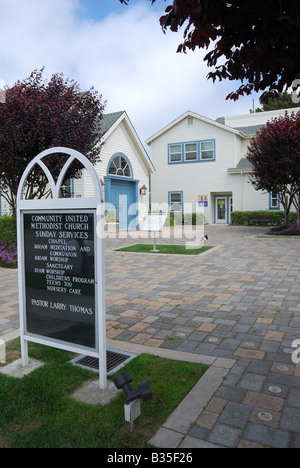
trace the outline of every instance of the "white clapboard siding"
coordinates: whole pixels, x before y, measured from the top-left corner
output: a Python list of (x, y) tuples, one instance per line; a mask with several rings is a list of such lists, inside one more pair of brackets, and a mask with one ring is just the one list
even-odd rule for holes
[(5, 198), (1, 195), (1, 201), (0, 199), (1, 207), (1, 215), (10, 215), (12, 214), (12, 210), (11, 207)]
[[(147, 169), (141, 160), (127, 129), (126, 128), (124, 123), (121, 123), (111, 135), (107, 138), (102, 146), (100, 154), (101, 161), (96, 164), (95, 168), (101, 180), (107, 175), (109, 161), (116, 153), (123, 153), (130, 161), (133, 173), (133, 177), (135, 180), (139, 180), (139, 188), (145, 184), (149, 189), (148, 173)], [(83, 189), (85, 196), (91, 196), (93, 184), (86, 175), (83, 182)]]
[[(152, 203), (156, 206), (168, 204), (170, 192), (183, 192), (183, 207), (186, 212), (196, 211), (199, 195), (207, 195), (208, 207), (204, 209), (205, 217), (205, 222), (213, 223), (215, 214), (214, 200), (217, 195), (232, 197), (233, 210), (269, 210), (269, 194), (255, 190), (249, 179), (249, 166), (243, 164), (249, 143), (259, 127), (264, 124), (270, 119), (284, 114), (284, 110), (279, 112), (269, 112), (221, 119), (216, 122), (192, 112), (187, 112), (148, 139), (147, 143), (151, 148), (151, 158), (156, 170), (152, 177)], [(168, 145), (172, 144), (201, 141), (204, 140), (215, 140), (215, 161), (191, 162), (176, 164), (168, 163)]]
[[(113, 156), (120, 153), (124, 154), (130, 162), (132, 170), (132, 175), (134, 180), (138, 181), (138, 189), (139, 197), (138, 202), (141, 206), (139, 208), (139, 222), (141, 223), (148, 211), (149, 207), (149, 176), (154, 170), (152, 163), (151, 163), (145, 150), (142, 146), (125, 112), (114, 126), (112, 130), (108, 132), (104, 137), (104, 142), (101, 147), (100, 156), (101, 161), (97, 163), (95, 167), (101, 181), (104, 181), (104, 177), (108, 175), (108, 164)], [(81, 182), (82, 196), (93, 196), (93, 184), (85, 170)], [(144, 184), (147, 188), (147, 195), (140, 195), (140, 189)]]

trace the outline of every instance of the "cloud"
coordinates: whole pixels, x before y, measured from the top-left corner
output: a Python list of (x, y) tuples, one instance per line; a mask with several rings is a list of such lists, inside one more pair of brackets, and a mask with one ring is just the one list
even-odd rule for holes
[(212, 118), (230, 114), (247, 113), (252, 106), (251, 99), (240, 101), (236, 104), (225, 102), (226, 95), (235, 88), (235, 84), (229, 83), (214, 84), (206, 79), (208, 70), (203, 60), (206, 51), (197, 51), (186, 54), (177, 54), (176, 49), (182, 38), (181, 32), (163, 34), (158, 19), (160, 14), (146, 0), (142, 0), (137, 4), (132, 3), (121, 12), (112, 13), (99, 22), (84, 16), (84, 0), (0, 0), (0, 27), (2, 39), (0, 50), (0, 78), (10, 85), (29, 76), (32, 70), (45, 67), (45, 74), (49, 77), (54, 72), (63, 72), (66, 76), (79, 82), (82, 89), (89, 89), (92, 85), (103, 94), (103, 99), (107, 101), (107, 112), (126, 110), (142, 141), (186, 111), (191, 110)]

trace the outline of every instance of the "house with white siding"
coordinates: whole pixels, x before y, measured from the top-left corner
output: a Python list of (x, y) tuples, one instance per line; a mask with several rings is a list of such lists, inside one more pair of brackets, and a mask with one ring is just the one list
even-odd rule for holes
[(11, 214), (11, 210), (10, 206), (4, 197), (3, 198), (1, 187), (1, 180), (0, 183), (0, 216), (3, 215), (9, 215)]
[(146, 140), (151, 149), (151, 158), (156, 170), (152, 177), (152, 204), (168, 204), (170, 212), (179, 213), (183, 212), (188, 213), (196, 211), (199, 206), (204, 207), (205, 223), (214, 224), (230, 224), (232, 211), (265, 210), (282, 210), (276, 193), (267, 194), (262, 191), (256, 191), (250, 182), (249, 177), (252, 167), (245, 157), (249, 141), (261, 127), (268, 121), (286, 113), (297, 112), (300, 108), (295, 108), (228, 117), (223, 117), (213, 120), (193, 112), (188, 111)]
[[(100, 155), (101, 159), (95, 166), (103, 187), (106, 210), (115, 209), (119, 220), (119, 229), (122, 230), (139, 228), (149, 209), (149, 178), (154, 172), (154, 167), (131, 122), (126, 112), (122, 111), (109, 114), (105, 114), (101, 123), (101, 131), (103, 134), (101, 142), (102, 144)], [(75, 179), (71, 180), (73, 196), (92, 196), (93, 188), (93, 184), (86, 171), (83, 171), (82, 179)]]
[[(126, 112), (122, 111), (104, 115), (101, 122), (102, 144), (100, 151), (101, 161), (96, 164), (95, 168), (102, 183), (106, 210), (115, 209), (119, 220), (119, 229), (138, 229), (149, 209), (149, 179), (154, 171), (154, 167), (131, 122)], [(68, 196), (77, 197), (86, 197), (93, 196), (94, 186), (87, 172), (83, 169), (82, 178), (68, 180), (64, 188)], [(0, 214), (9, 214), (9, 207), (2, 195), (0, 201)]]

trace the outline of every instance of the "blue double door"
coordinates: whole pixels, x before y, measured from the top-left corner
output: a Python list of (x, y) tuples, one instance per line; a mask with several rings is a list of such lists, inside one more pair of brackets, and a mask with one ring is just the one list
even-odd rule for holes
[(130, 229), (137, 229), (138, 225), (138, 209), (137, 205), (138, 199), (138, 181), (125, 181), (121, 179), (115, 179), (108, 176), (105, 180), (105, 197), (106, 209), (115, 209), (119, 220), (119, 230)]

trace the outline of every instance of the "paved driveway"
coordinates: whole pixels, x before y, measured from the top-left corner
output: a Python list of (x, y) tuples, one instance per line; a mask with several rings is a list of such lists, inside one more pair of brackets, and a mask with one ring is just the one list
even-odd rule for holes
[[(108, 338), (124, 342), (132, 346), (141, 345), (225, 359), (233, 359), (235, 363), (205, 408), (201, 407), (195, 423), (186, 433), (192, 447), (214, 444), (226, 447), (300, 447), (300, 366), (292, 362), (293, 341), (300, 338), (300, 239), (274, 239), (256, 238), (266, 230), (259, 227), (206, 226), (205, 231), (209, 238), (207, 244), (217, 248), (199, 256), (179, 256), (125, 253), (113, 250), (120, 246), (135, 243), (134, 239), (109, 239), (105, 240), (106, 250), (107, 331)], [(18, 329), (16, 272), (0, 270), (0, 336), (13, 337)], [(184, 239), (159, 239), (158, 243), (183, 243)]]

